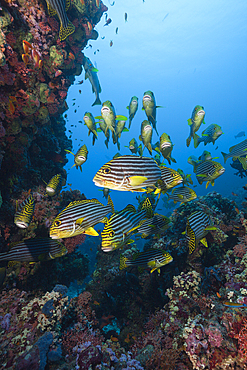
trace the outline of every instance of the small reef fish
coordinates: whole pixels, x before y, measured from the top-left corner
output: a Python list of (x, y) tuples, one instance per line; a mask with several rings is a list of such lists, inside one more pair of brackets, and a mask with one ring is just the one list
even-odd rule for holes
[(237, 135), (233, 136), (236, 138), (234, 139), (245, 136), (245, 131), (243, 131), (239, 132)]
[(152, 154), (152, 147), (151, 143), (153, 130), (151, 124), (150, 126), (150, 122), (148, 120), (144, 120), (141, 125), (141, 135), (139, 136), (140, 142), (141, 140), (144, 146), (143, 150), (141, 152), (141, 156), (146, 146), (151, 156)]
[(137, 232), (140, 233), (142, 238), (146, 238), (151, 235), (159, 235), (164, 232), (168, 228), (170, 223), (170, 219), (167, 217), (156, 213), (152, 218), (147, 220), (142, 223), (140, 227), (138, 227)]
[(156, 106), (155, 98), (153, 92), (149, 90), (144, 93), (143, 100), (142, 99), (143, 104), (143, 108), (149, 121), (152, 123), (153, 127), (157, 134), (158, 135), (157, 129), (156, 126), (157, 121), (156, 120), (156, 108), (160, 107), (158, 106)]
[(195, 211), (187, 218), (186, 231), (182, 234), (186, 234), (186, 238), (188, 242), (189, 252), (190, 255), (195, 249), (200, 241), (205, 247), (208, 247), (207, 241), (205, 237), (210, 230), (216, 230), (217, 228), (211, 225), (209, 217), (203, 212), (199, 211)]
[(101, 131), (105, 134), (106, 140), (105, 139), (105, 144), (108, 150), (108, 145), (110, 137), (110, 134), (108, 128), (107, 130), (107, 125), (103, 119), (100, 119), (99, 122), (99, 128), (97, 128), (97, 132), (101, 132)]
[(215, 145), (215, 141), (223, 134), (222, 130), (220, 126), (216, 124), (212, 124), (206, 128), (202, 133), (202, 137), (200, 137), (196, 134), (194, 134), (194, 147), (197, 148), (200, 143), (204, 141), (204, 145), (206, 145), (211, 142)]
[(185, 174), (182, 169), (177, 169), (177, 172), (182, 176), (183, 180), (183, 185), (193, 185), (193, 182), (191, 178), (191, 174)]
[[(246, 159), (247, 155), (247, 139), (245, 139), (245, 140), (231, 147), (230, 147), (228, 155), (227, 153), (221, 152), (224, 158), (224, 163), (226, 163), (226, 160), (231, 157), (233, 158), (233, 161), (237, 160), (235, 159), (239, 159), (239, 160), (243, 166), (243, 167), (246, 171), (247, 167), (247, 163)], [(245, 157), (245, 158), (243, 157), (244, 155)]]
[(193, 200), (197, 198), (197, 193), (196, 195), (195, 191), (188, 187), (182, 186), (184, 187), (175, 188), (173, 189), (171, 194), (169, 194), (167, 193), (169, 200), (171, 199), (175, 202), (173, 203), (181, 202), (181, 204), (184, 203), (186, 203)]
[(176, 171), (170, 168), (164, 166), (160, 166), (161, 174), (161, 179), (162, 180), (158, 181), (158, 189), (155, 190), (155, 194), (158, 194), (162, 192), (164, 194), (167, 190), (172, 188), (178, 185), (183, 182), (183, 179), (181, 175)]
[(83, 60), (83, 64), (85, 71), (85, 80), (88, 78), (92, 86), (92, 90), (95, 94), (96, 98), (92, 106), (97, 105), (101, 105), (101, 101), (100, 100), (99, 95), (101, 92), (101, 88), (97, 74), (98, 70), (94, 67), (92, 63), (88, 57), (84, 56)]
[(103, 190), (99, 189), (99, 190), (103, 192), (103, 196), (106, 200), (108, 198), (110, 191), (110, 189), (106, 188), (101, 189)]
[(226, 302), (228, 301), (222, 303), (223, 305), (228, 307), (231, 308), (240, 308), (247, 307), (247, 304), (243, 303), (233, 302)]
[(50, 230), (50, 236), (52, 239), (56, 239), (72, 237), (77, 235), (84, 234), (94, 236), (99, 236), (98, 232), (93, 228), (98, 223), (106, 221), (106, 214), (114, 212), (114, 208), (113, 203), (109, 195), (108, 197), (108, 202), (106, 206), (104, 205), (96, 199), (75, 201), (71, 202), (67, 207), (58, 214), (52, 223)]
[(112, 21), (111, 18), (107, 18), (109, 19), (106, 19), (106, 24), (105, 22), (104, 26), (108, 26)]
[(118, 27), (116, 27), (115, 33), (118, 34)]
[(109, 130), (111, 130), (113, 134), (114, 136), (115, 134), (115, 139), (117, 142), (116, 137), (116, 120), (126, 121), (127, 119), (127, 117), (120, 115), (116, 115), (114, 106), (113, 105), (111, 101), (107, 100), (102, 105), (101, 112), (101, 116), (94, 117), (97, 119), (103, 119), (106, 124), (106, 132)]
[(32, 194), (30, 194), (18, 207), (14, 217), (14, 223), (20, 228), (27, 228), (29, 225), (32, 219), (34, 213), (35, 203)]
[(134, 117), (137, 111), (138, 107), (138, 98), (135, 96), (133, 96), (130, 101), (129, 106), (127, 106), (127, 108), (129, 111), (129, 130), (131, 125), (131, 124)]
[(140, 226), (140, 222), (145, 219), (153, 216), (153, 211), (151, 203), (148, 197), (142, 204), (140, 212), (136, 212), (136, 210), (134, 206), (130, 204), (125, 207), (122, 211), (113, 214), (105, 224), (103, 231), (101, 233), (102, 242), (101, 243), (101, 249), (105, 252), (110, 252), (115, 250), (119, 248), (123, 248), (124, 245), (129, 244), (133, 242), (130, 238), (133, 233), (136, 233), (137, 228)]
[(113, 41), (111, 40), (109, 45), (110, 45), (111, 48), (113, 45)]
[(206, 182), (206, 190), (210, 183), (213, 187), (214, 185), (215, 179), (222, 175), (225, 171), (225, 168), (219, 163), (211, 160), (209, 161), (205, 161), (201, 163), (195, 165), (194, 170), (195, 168), (195, 171), (196, 177), (200, 185), (204, 182)]
[(169, 135), (165, 133), (163, 133), (160, 138), (159, 145), (160, 146), (155, 149), (157, 150), (161, 153), (164, 158), (167, 159), (168, 163), (171, 164), (171, 161), (175, 163), (176, 163), (176, 160), (170, 156), (173, 149), (174, 144), (173, 146), (171, 139)]
[[(198, 157), (198, 160), (203, 161), (203, 162), (208, 160), (212, 160), (213, 159), (211, 153), (205, 150), (204, 150), (201, 156)], [(215, 157), (214, 159), (216, 159)]]
[(127, 21), (128, 16), (126, 12), (124, 16), (125, 22), (127, 22)]
[(61, 191), (62, 187), (63, 180), (61, 174), (56, 174), (56, 175), (52, 177), (50, 181), (47, 183), (46, 188), (46, 194), (49, 196), (53, 196), (57, 194)]
[(138, 144), (135, 138), (134, 138), (130, 140), (129, 145), (130, 146), (125, 146), (125, 147), (129, 148), (132, 154), (139, 154), (140, 156), (140, 152), (141, 146), (139, 145), (138, 147)]
[(0, 253), (0, 261), (8, 261), (31, 262), (36, 262), (48, 260), (63, 256), (67, 253), (67, 250), (63, 244), (57, 241), (55, 241), (49, 238), (34, 238), (30, 239), (26, 239), (20, 242), (15, 243), (10, 246), (10, 250), (7, 252)]
[(92, 131), (93, 137), (93, 139), (92, 144), (93, 146), (97, 137), (98, 136), (96, 127), (95, 122), (95, 120), (93, 116), (90, 112), (86, 112), (84, 115), (83, 119), (85, 123), (89, 130), (88, 135), (89, 136)]
[(191, 138), (195, 139), (194, 138), (195, 133), (198, 131), (202, 123), (204, 123), (205, 125), (204, 118), (205, 114), (204, 107), (199, 105), (197, 105), (193, 110), (192, 115), (190, 119), (188, 119), (188, 124), (190, 127), (190, 134), (188, 138), (186, 139), (186, 143), (187, 147), (189, 147), (191, 140)]
[(122, 255), (120, 257), (120, 264), (119, 269), (121, 270), (126, 268), (130, 266), (147, 266), (151, 269), (150, 273), (152, 273), (156, 270), (157, 270), (159, 275), (160, 273), (160, 268), (165, 265), (170, 263), (173, 261), (173, 257), (167, 252), (162, 250), (156, 249), (149, 249), (145, 251), (137, 253), (130, 259)]
[(80, 166), (86, 162), (88, 154), (88, 150), (85, 144), (84, 145), (80, 147), (76, 153), (77, 154), (74, 154), (70, 151), (69, 150), (65, 150), (65, 151), (74, 155), (74, 164), (71, 168), (75, 166), (76, 166), (76, 169), (80, 168), (80, 169), (82, 173), (82, 167)]
[(132, 155), (126, 155), (113, 159), (102, 166), (97, 172), (93, 179), (96, 186), (102, 187), (106, 187), (113, 190), (126, 191), (130, 191), (143, 192), (145, 191), (144, 187), (154, 186), (157, 181), (161, 178), (161, 171), (159, 167), (155, 161), (151, 158), (145, 157), (139, 157)]
[(57, 15), (60, 21), (60, 26), (59, 35), (60, 41), (62, 41), (66, 39), (69, 35), (73, 34), (75, 30), (75, 26), (72, 23), (68, 18), (66, 12), (70, 6), (70, 0), (46, 0), (49, 16), (53, 16)]

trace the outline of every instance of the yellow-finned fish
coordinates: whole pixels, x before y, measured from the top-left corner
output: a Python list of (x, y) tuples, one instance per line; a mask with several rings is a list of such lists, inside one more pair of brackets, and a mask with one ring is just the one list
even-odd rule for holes
[(132, 154), (136, 154), (140, 155), (141, 153), (141, 145), (138, 146), (138, 144), (135, 138), (131, 139), (128, 146), (124, 146), (128, 148), (129, 148)]
[(222, 130), (220, 126), (216, 124), (212, 124), (206, 128), (202, 133), (202, 136), (200, 137), (196, 134), (194, 134), (194, 147), (197, 148), (200, 143), (204, 141), (204, 145), (206, 145), (211, 142), (215, 145), (215, 141), (223, 134)]
[(52, 239), (56, 239), (72, 237), (80, 234), (84, 234), (94, 236), (98, 236), (98, 232), (92, 227), (98, 223), (106, 221), (106, 214), (114, 212), (114, 208), (113, 203), (109, 195), (108, 197), (108, 203), (106, 206), (104, 205), (96, 199), (75, 201), (70, 203), (65, 209), (58, 214), (52, 223), (50, 230), (50, 236)]
[(138, 227), (137, 231), (142, 234), (141, 236), (142, 238), (146, 238), (151, 235), (160, 235), (168, 228), (170, 223), (170, 219), (167, 217), (156, 213), (152, 218), (148, 219), (142, 223), (140, 227)]
[(195, 191), (188, 187), (184, 186), (182, 187), (175, 188), (171, 191), (173, 192), (170, 194), (167, 193), (169, 200), (171, 199), (175, 202), (173, 203), (181, 202), (181, 204), (184, 203), (186, 203), (193, 200), (197, 198), (197, 195)]
[(61, 191), (62, 187), (62, 182), (63, 182), (61, 174), (56, 174), (56, 175), (52, 177), (50, 181), (47, 183), (46, 188), (46, 194), (49, 196), (53, 196), (57, 194)]
[(171, 153), (173, 149), (174, 144), (173, 146), (171, 139), (169, 135), (165, 133), (163, 133), (160, 138), (159, 147), (157, 148), (156, 146), (156, 151), (157, 151), (162, 154), (162, 155), (166, 160), (167, 158), (168, 163), (171, 164), (171, 161), (175, 163), (176, 163), (176, 161), (173, 157), (172, 159)]
[(187, 219), (186, 230), (183, 234), (186, 234), (186, 238), (188, 243), (189, 250), (189, 254), (191, 254), (195, 249), (200, 241), (205, 247), (208, 247), (207, 241), (205, 237), (210, 230), (216, 230), (217, 228), (211, 225), (209, 217), (203, 212), (201, 211), (196, 211), (191, 214)]
[(32, 219), (34, 213), (35, 203), (32, 194), (30, 194), (27, 199), (24, 200), (18, 207), (14, 217), (14, 223), (20, 228), (27, 228), (29, 225)]
[(86, 145), (84, 143), (84, 145), (80, 147), (78, 151), (74, 154), (70, 151), (69, 150), (65, 150), (65, 151), (74, 155), (74, 165), (72, 167), (76, 166), (76, 169), (80, 168), (80, 169), (82, 173), (82, 167), (80, 166), (86, 162), (88, 154), (88, 150)]
[(151, 144), (153, 131), (152, 127), (149, 122), (148, 120), (144, 120), (141, 125), (141, 135), (139, 136), (140, 142), (141, 140), (144, 146), (143, 150), (142, 149), (141, 156), (145, 147), (146, 147), (151, 155), (152, 155), (152, 146)]
[(130, 238), (137, 230), (140, 225), (141, 221), (143, 221), (147, 218), (151, 218), (153, 215), (153, 211), (151, 203), (148, 197), (142, 204), (140, 212), (136, 212), (136, 210), (134, 206), (130, 204), (125, 207), (122, 211), (113, 214), (105, 224), (104, 228), (101, 234), (102, 241), (101, 245), (101, 249), (105, 252), (110, 252), (115, 250), (119, 248), (123, 248), (127, 244), (134, 242)]
[(31, 262), (35, 262), (48, 260), (63, 256), (67, 253), (66, 247), (61, 243), (50, 238), (33, 238), (29, 239), (26, 239), (22, 241), (12, 244), (8, 252), (0, 253), (0, 261), (8, 261)]
[(156, 106), (155, 98), (153, 92), (149, 90), (144, 93), (144, 94), (142, 102), (143, 102), (143, 108), (149, 121), (152, 123), (153, 127), (157, 134), (158, 135), (157, 129), (156, 126), (157, 121), (156, 120), (156, 108), (160, 107), (158, 106)]
[(83, 62), (82, 61), (85, 71), (85, 80), (88, 78), (92, 86), (92, 90), (95, 94), (96, 98), (94, 104), (93, 102), (92, 106), (97, 105), (101, 105), (101, 101), (100, 100), (99, 95), (101, 92), (101, 88), (97, 74), (98, 70), (93, 65), (89, 58), (84, 55)]
[(138, 107), (138, 98), (135, 96), (133, 96), (130, 101), (129, 106), (127, 106), (127, 108), (129, 111), (129, 130), (131, 125), (131, 124), (134, 117), (137, 111)]
[(66, 12), (70, 6), (70, 0), (46, 0), (49, 16), (53, 16), (57, 15), (60, 21), (60, 26), (59, 35), (60, 41), (64, 41), (69, 35), (73, 34), (75, 30), (75, 26), (72, 23), (68, 18)]
[(126, 191), (144, 192), (145, 191), (144, 187), (150, 187), (155, 185), (157, 181), (161, 178), (161, 171), (159, 167), (155, 161), (151, 158), (145, 157), (140, 157), (132, 155), (126, 155), (113, 159), (102, 166), (97, 172), (93, 179), (96, 186), (102, 187), (106, 187), (113, 190)]
[(160, 268), (165, 265), (170, 263), (173, 261), (173, 257), (167, 252), (163, 250), (155, 249), (149, 249), (143, 252), (137, 253), (130, 259), (126, 257), (123, 255), (120, 256), (120, 264), (119, 269), (121, 270), (126, 268), (130, 266), (141, 266), (148, 267), (151, 269), (150, 273), (152, 273), (156, 270), (157, 270), (159, 275), (160, 273)]
[(188, 119), (188, 124), (190, 127), (190, 134), (188, 138), (186, 139), (186, 143), (187, 147), (189, 147), (191, 140), (192, 137), (194, 140), (195, 131), (196, 133), (199, 129), (202, 123), (205, 123), (204, 120), (205, 113), (204, 108), (203, 106), (198, 105), (197, 104), (193, 110), (192, 115), (190, 119)]
[(213, 185), (214, 187), (214, 181), (225, 172), (225, 169), (220, 163), (210, 160), (209, 161), (205, 161), (201, 163), (195, 164), (194, 169), (195, 174), (198, 181), (200, 185), (204, 182), (206, 182), (206, 189), (211, 182), (212, 187)]
[(98, 135), (97, 132), (95, 121), (94, 117), (93, 116), (90, 112), (86, 112), (84, 115), (83, 119), (85, 123), (89, 130), (88, 135), (89, 136), (92, 131), (93, 137), (92, 145), (94, 145), (95, 141), (96, 140)]

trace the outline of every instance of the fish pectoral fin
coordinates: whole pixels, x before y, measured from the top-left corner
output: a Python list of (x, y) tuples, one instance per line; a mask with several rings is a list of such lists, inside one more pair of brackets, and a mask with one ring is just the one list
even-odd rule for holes
[(202, 178), (209, 176), (205, 174), (199, 174), (195, 176), (198, 177), (204, 177)]
[(216, 230), (217, 230), (217, 227), (213, 226), (209, 226), (204, 229), (205, 230), (209, 231)]
[(185, 235), (186, 233), (186, 231), (183, 231), (181, 234)]
[(126, 121), (129, 119), (125, 116), (121, 115), (116, 115), (116, 120)]
[(129, 239), (126, 244), (130, 244), (134, 242), (134, 240), (133, 239)]
[(81, 217), (83, 218), (78, 218), (75, 223), (75, 225), (79, 225), (80, 226), (83, 221), (85, 218), (86, 217)]
[(136, 186), (140, 185), (147, 180), (147, 177), (143, 176), (131, 176), (130, 178), (129, 176), (129, 181), (131, 185), (132, 186)]
[(92, 227), (88, 227), (90, 228), (86, 229), (84, 233), (87, 235), (94, 236), (98, 236), (99, 235), (97, 231)]
[(205, 237), (201, 239), (200, 240), (200, 241), (204, 246), (208, 248), (208, 246), (206, 238)]
[(102, 116), (95, 116), (97, 117), (93, 117), (96, 119), (102, 119)]
[(192, 120), (190, 119), (187, 120), (189, 126), (193, 124)]

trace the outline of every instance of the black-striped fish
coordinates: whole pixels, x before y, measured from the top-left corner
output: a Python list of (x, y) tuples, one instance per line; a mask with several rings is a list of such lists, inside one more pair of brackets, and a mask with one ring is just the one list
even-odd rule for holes
[(194, 190), (188, 187), (183, 186), (183, 187), (174, 188), (172, 191), (171, 195), (167, 193), (169, 200), (171, 199), (175, 202), (173, 203), (181, 202), (181, 204), (184, 203), (191, 201), (197, 198), (197, 195)]
[(211, 124), (202, 132), (202, 136), (200, 137), (196, 134), (194, 134), (194, 147), (197, 148), (200, 143), (204, 141), (204, 145), (206, 145), (211, 142), (215, 145), (215, 141), (223, 134), (222, 130), (220, 126), (216, 124)]
[(231, 157), (233, 158), (233, 162), (234, 161), (238, 158), (242, 165), (245, 170), (247, 169), (247, 160), (246, 162), (247, 156), (247, 139), (245, 139), (245, 140), (231, 147), (230, 147), (228, 155), (227, 153), (221, 152), (224, 158), (224, 163), (226, 163), (226, 160)]
[(131, 123), (135, 115), (138, 108), (138, 98), (135, 96), (133, 96), (130, 101), (129, 106), (127, 106), (127, 108), (129, 111), (129, 128), (130, 130)]
[(171, 220), (167, 217), (159, 214), (155, 214), (152, 218), (145, 220), (137, 230), (137, 232), (142, 234), (140, 237), (145, 238), (151, 235), (159, 235), (165, 231), (169, 226)]
[(98, 236), (97, 231), (92, 227), (101, 222), (107, 221), (106, 214), (114, 212), (114, 207), (110, 196), (108, 196), (108, 203), (106, 206), (104, 205), (96, 199), (75, 201), (71, 202), (64, 210), (59, 213), (52, 223), (50, 230), (50, 236), (52, 239), (56, 239), (72, 237), (80, 234), (84, 234), (94, 236)]
[(85, 123), (89, 130), (88, 135), (89, 136), (92, 131), (93, 137), (92, 145), (94, 145), (95, 141), (96, 140), (98, 135), (96, 130), (95, 120), (93, 116), (90, 112), (86, 112), (84, 115), (83, 119)]
[(141, 221), (143, 221), (147, 218), (153, 216), (153, 212), (151, 203), (148, 197), (145, 201), (144, 201), (140, 212), (136, 212), (136, 210), (134, 206), (130, 204), (125, 207), (122, 211), (113, 214), (105, 224), (103, 231), (101, 233), (102, 242), (101, 245), (101, 249), (105, 252), (109, 252), (115, 250), (119, 248), (123, 248), (124, 245), (129, 244), (133, 242), (130, 238), (133, 234), (137, 232), (137, 229), (140, 225)]
[(14, 223), (20, 228), (27, 228), (29, 225), (32, 219), (34, 212), (35, 205), (33, 196), (30, 194), (27, 199), (24, 200), (18, 207), (14, 217)]
[(205, 161), (196, 165), (194, 168), (196, 176), (197, 179), (200, 185), (204, 182), (206, 182), (206, 189), (210, 183), (214, 186), (214, 183), (215, 179), (222, 175), (225, 171), (225, 168), (219, 163), (211, 160), (209, 161)]
[(150, 273), (152, 273), (157, 269), (159, 275), (160, 273), (160, 268), (165, 265), (170, 263), (173, 261), (173, 257), (167, 252), (163, 250), (155, 249), (150, 249), (143, 252), (137, 253), (130, 259), (122, 255), (120, 257), (120, 264), (119, 269), (121, 270), (130, 266), (147, 266), (151, 269)]
[(170, 168), (164, 166), (160, 166), (161, 174), (161, 180), (158, 181), (158, 187), (155, 191), (155, 194), (165, 193), (167, 190), (172, 188), (183, 182), (183, 179), (181, 175), (176, 171)]
[(165, 159), (171, 164), (171, 161), (175, 163), (176, 163), (176, 161), (173, 157), (172, 159), (171, 153), (173, 149), (173, 145), (169, 135), (165, 133), (163, 133), (160, 138), (159, 145), (156, 149), (156, 151), (160, 152)]
[(160, 107), (155, 105), (157, 104), (156, 103), (155, 98), (153, 92), (149, 90), (144, 93), (143, 100), (142, 99), (143, 104), (143, 108), (149, 121), (152, 123), (153, 127), (157, 134), (158, 135), (157, 129), (156, 126), (157, 121), (156, 120), (156, 108)]
[(53, 196), (57, 194), (61, 191), (62, 187), (62, 182), (63, 182), (61, 174), (56, 174), (56, 175), (52, 177), (50, 181), (47, 183), (46, 188), (46, 194), (50, 196)]
[(69, 35), (73, 34), (75, 30), (75, 26), (72, 23), (68, 18), (66, 12), (70, 6), (70, 0), (46, 0), (48, 9), (49, 16), (53, 16), (57, 15), (60, 21), (60, 26), (59, 35), (60, 41), (62, 41), (66, 39)]
[(65, 151), (74, 155), (74, 164), (71, 168), (75, 166), (76, 166), (76, 169), (80, 168), (80, 169), (82, 173), (82, 167), (80, 166), (86, 162), (88, 154), (88, 150), (85, 144), (84, 145), (80, 147), (78, 151), (74, 154), (70, 151), (69, 150), (65, 150)]
[(102, 166), (98, 171), (94, 177), (93, 180), (96, 186), (102, 187), (106, 187), (113, 190), (126, 191), (144, 192), (145, 191), (144, 187), (150, 187), (154, 186), (157, 181), (161, 178), (161, 171), (159, 167), (155, 161), (151, 158), (145, 157), (140, 157), (132, 155), (126, 155), (113, 159)]
[(65, 255), (67, 251), (66, 247), (62, 243), (53, 240), (49, 238), (33, 238), (31, 239), (26, 239), (22, 241), (15, 243), (10, 246), (10, 250), (7, 252), (0, 253), (0, 261), (8, 261), (31, 262), (35, 262), (53, 259)]
[(203, 122), (205, 124), (204, 120), (205, 112), (203, 107), (199, 105), (197, 105), (193, 110), (192, 115), (190, 119), (188, 119), (188, 124), (190, 127), (190, 134), (188, 138), (186, 139), (186, 143), (187, 147), (189, 147), (191, 140), (192, 136), (194, 140), (195, 131), (196, 132), (197, 132)]
[(186, 231), (182, 234), (186, 234), (186, 238), (188, 242), (189, 251), (190, 255), (195, 249), (200, 241), (205, 247), (208, 247), (207, 241), (205, 237), (210, 230), (216, 230), (217, 228), (211, 225), (209, 217), (203, 212), (201, 211), (197, 211), (193, 213), (187, 218)]
[(148, 120), (144, 120), (141, 125), (141, 135), (139, 136), (139, 140), (142, 141), (142, 142), (144, 146), (143, 150), (141, 152), (141, 156), (146, 146), (151, 156), (152, 154), (152, 147), (151, 143), (153, 130)]

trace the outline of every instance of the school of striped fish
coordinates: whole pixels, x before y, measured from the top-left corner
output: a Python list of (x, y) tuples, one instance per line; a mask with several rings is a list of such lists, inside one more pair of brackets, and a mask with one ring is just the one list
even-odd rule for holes
[[(193, 183), (191, 179), (191, 174), (186, 174), (180, 169), (175, 170), (165, 165), (165, 159), (169, 165), (176, 162), (172, 155), (173, 144), (170, 136), (166, 132), (162, 133), (156, 143), (152, 143), (153, 130), (158, 134), (157, 121), (157, 108), (154, 93), (149, 90), (144, 93), (142, 100), (143, 109), (146, 115), (140, 127), (139, 144), (135, 137), (125, 147), (129, 148), (131, 154), (125, 156), (118, 153), (109, 161), (99, 168), (93, 179), (94, 185), (103, 188), (103, 197), (108, 200), (106, 206), (97, 199), (89, 199), (73, 201), (55, 217), (49, 229), (49, 237), (24, 240), (11, 246), (9, 251), (0, 255), (0, 261), (24, 261), (35, 262), (63, 256), (67, 252), (65, 247), (59, 240), (82, 234), (93, 236), (100, 236), (94, 226), (102, 222), (104, 226), (101, 234), (101, 248), (103, 252), (112, 252), (118, 249), (126, 249), (128, 245), (134, 242), (135, 237), (149, 238), (153, 235), (156, 239), (163, 235), (169, 226), (170, 218), (154, 212), (161, 194), (166, 194), (169, 200), (180, 204), (190, 202), (197, 198), (196, 192), (190, 187)], [(92, 145), (98, 140), (100, 131), (104, 134), (106, 149), (110, 140), (120, 149), (120, 140), (122, 133), (131, 129), (132, 122), (138, 109), (138, 96), (133, 96), (128, 104), (129, 117), (117, 114), (111, 100), (103, 101), (99, 116), (93, 117), (92, 113), (86, 111), (83, 118), (84, 123), (88, 130), (88, 135), (92, 134)], [(201, 138), (197, 133), (204, 121), (205, 113), (204, 106), (196, 105), (188, 122), (190, 128), (189, 137), (185, 140), (188, 148), (193, 138), (195, 149), (201, 144), (215, 143), (223, 133), (221, 127), (216, 124), (209, 125), (202, 133)], [(207, 248), (206, 234), (212, 230), (216, 230), (208, 215), (200, 210), (188, 216), (185, 231), (189, 254), (193, 253), (200, 241)], [(190, 156), (187, 160), (192, 166), (199, 184), (214, 185), (216, 179), (225, 173), (225, 168), (211, 156), (210, 152), (204, 150), (200, 157)], [(160, 268), (171, 262), (173, 258), (167, 251), (151, 248), (130, 258), (121, 254), (119, 270), (132, 266), (148, 267), (152, 272), (156, 270), (160, 273)], [(109, 194), (111, 190), (137, 192), (146, 193), (146, 198), (137, 210), (133, 204), (128, 204), (120, 211), (115, 210), (112, 200)], [(35, 207), (35, 203), (31, 190), (28, 196), (21, 204), (17, 203), (14, 222), (18, 228), (28, 228), (32, 220)], [(240, 161), (244, 169), (247, 169), (247, 139), (229, 148), (229, 153), (222, 152), (224, 163), (229, 158)], [(98, 70), (93, 66), (89, 58), (85, 57), (84, 64), (85, 72), (91, 83), (96, 99), (93, 105), (101, 104), (99, 96), (101, 89), (97, 75)], [(60, 35), (61, 41), (65, 34), (73, 31), (64, 9), (59, 9), (55, 0), (47, 0), (49, 11), (56, 10), (61, 23)], [(55, 174), (45, 186), (46, 196), (53, 197), (59, 194), (66, 181), (61, 174)], [(88, 158), (88, 148), (84, 143), (75, 154), (69, 150), (65, 150), (74, 156), (74, 166), (82, 171), (82, 167)], [(155, 203), (151, 203), (151, 192), (156, 199)], [(144, 151), (150, 156), (143, 156)], [(242, 132), (237, 137), (244, 136)], [(125, 125), (128, 120), (128, 129)]]

